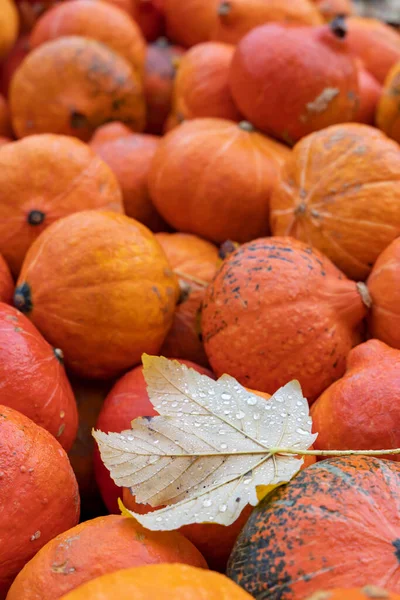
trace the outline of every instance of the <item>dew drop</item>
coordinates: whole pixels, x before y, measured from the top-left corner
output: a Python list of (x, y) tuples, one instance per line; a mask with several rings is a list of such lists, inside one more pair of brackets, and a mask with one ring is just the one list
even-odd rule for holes
[(226, 443), (221, 443), (220, 446), (221, 449), (227, 449), (227, 447), (228, 447)]
[(219, 506), (219, 511), (222, 512), (226, 512), (227, 508), (227, 505), (225, 504), (223, 504)]
[(177, 402), (173, 402), (172, 404), (171, 402), (171, 407), (174, 408), (175, 408), (179, 405), (178, 404)]
[(267, 401), (264, 406), (265, 410), (271, 410), (271, 406)]
[(158, 518), (157, 516), (155, 520), (158, 522), (161, 522), (162, 521), (162, 517), (160, 515)]
[(232, 412), (229, 410), (225, 410), (224, 413), (224, 415), (228, 415)]
[(127, 441), (133, 441), (134, 439), (134, 437), (130, 436), (129, 435), (127, 439), (129, 440)]
[(218, 432), (219, 435), (225, 435), (226, 431), (222, 429), (221, 428)]
[(260, 414), (258, 413), (254, 413), (253, 415), (253, 419), (255, 420), (259, 420), (260, 418)]
[(211, 506), (212, 505), (212, 501), (208, 499), (207, 499), (205, 500), (204, 500), (202, 504), (204, 505), (202, 506), (206, 508)]
[(278, 396), (277, 396), (273, 399), (276, 399), (274, 400), (280, 403), (281, 403), (285, 400), (282, 397)]
[(231, 399), (231, 395), (227, 393), (222, 393), (221, 396), (222, 399), (225, 400), (229, 400)]
[(286, 412), (283, 412), (279, 414), (281, 415), (279, 416), (283, 417), (287, 417), (288, 416)]
[(183, 413), (181, 412), (179, 412), (175, 415), (179, 418), (183, 416)]
[(243, 480), (244, 485), (247, 485), (251, 483), (252, 479), (253, 478), (247, 478)]
[(161, 402), (161, 406), (162, 405), (164, 406), (168, 404), (168, 401), (165, 400)]
[(303, 405), (303, 402), (299, 400), (296, 402), (296, 404), (299, 408), (300, 407)]
[(257, 399), (253, 397), (249, 397), (247, 400), (247, 404), (252, 406), (256, 405), (258, 401), (257, 400)]
[(156, 440), (155, 439), (153, 443), (155, 444), (158, 444), (159, 442), (159, 440), (157, 439)]
[(194, 426), (196, 427), (200, 427), (201, 425), (202, 424), (198, 422), (194, 422)]
[(245, 413), (242, 411), (240, 411), (235, 415), (237, 419), (243, 419), (245, 417)]
[(203, 392), (199, 392), (199, 397), (201, 398), (205, 398), (206, 396), (207, 395)]
[(124, 437), (126, 436), (121, 435), (120, 434), (120, 439), (123, 440), (127, 439)]
[(296, 429), (296, 432), (301, 435), (309, 435), (309, 432), (299, 427), (299, 428)]

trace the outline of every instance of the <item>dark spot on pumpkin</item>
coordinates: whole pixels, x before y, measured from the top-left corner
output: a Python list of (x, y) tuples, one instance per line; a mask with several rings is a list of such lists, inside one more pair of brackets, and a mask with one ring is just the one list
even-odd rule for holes
[(28, 313), (32, 311), (33, 306), (30, 286), (27, 282), (23, 282), (23, 283), (16, 287), (14, 295), (14, 306), (19, 310), (24, 313)]
[(58, 361), (62, 364), (64, 364), (64, 355), (63, 351), (59, 348), (54, 348), (53, 350), (54, 354)]
[(121, 98), (113, 100), (112, 105), (112, 110), (118, 111), (116, 110), (118, 110), (123, 106), (124, 102), (125, 101)]
[(392, 543), (395, 549), (395, 555), (399, 563), (400, 563), (400, 537), (393, 542)]
[(70, 124), (71, 128), (76, 129), (80, 129), (88, 126), (89, 125), (87, 117), (82, 113), (75, 111), (71, 111), (70, 118)]
[(33, 226), (42, 224), (46, 217), (45, 213), (39, 210), (33, 210), (28, 213), (27, 217), (27, 221), (30, 225), (34, 225)]
[(340, 39), (344, 39), (348, 33), (348, 29), (345, 15), (341, 14), (336, 17), (332, 20), (330, 24), (330, 28), (332, 32), (336, 37)]

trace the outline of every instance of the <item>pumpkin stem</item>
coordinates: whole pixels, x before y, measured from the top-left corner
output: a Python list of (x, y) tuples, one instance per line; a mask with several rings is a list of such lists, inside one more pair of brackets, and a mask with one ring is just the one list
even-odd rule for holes
[(224, 260), (229, 256), (239, 247), (238, 243), (231, 240), (226, 240), (228, 241), (223, 242), (219, 248), (218, 255), (221, 260)]
[(333, 34), (340, 39), (344, 39), (347, 35), (348, 31), (346, 19), (345, 15), (339, 15), (333, 19), (330, 23), (330, 28)]
[(220, 3), (220, 4), (217, 11), (218, 16), (226, 16), (231, 12), (232, 6), (231, 8), (231, 3), (227, 0), (225, 0)]
[(238, 125), (240, 129), (241, 129), (248, 132), (254, 132), (255, 130), (255, 128), (250, 122), (246, 121), (240, 121)]
[(32, 311), (33, 306), (31, 294), (31, 290), (29, 285), (27, 282), (23, 282), (23, 283), (17, 286), (15, 290), (14, 297), (14, 303), (15, 307), (23, 313), (28, 313)]
[(201, 279), (183, 272), (175, 269), (174, 272), (178, 277), (183, 279), (186, 280), (191, 281), (203, 287), (208, 287), (209, 283)]
[(191, 287), (189, 283), (188, 282), (181, 279), (179, 281), (180, 294), (178, 300), (177, 305), (179, 305), (183, 303), (187, 300), (189, 296), (191, 291)]
[(280, 454), (285, 455), (299, 455), (297, 456), (309, 455), (326, 457), (333, 456), (379, 456), (400, 454), (400, 448), (376, 450), (304, 450), (277, 448), (272, 448), (267, 451), (272, 455)]
[(46, 214), (39, 210), (33, 210), (28, 213), (27, 220), (30, 225), (40, 225), (44, 221)]
[(358, 282), (356, 285), (358, 291), (365, 306), (369, 309), (372, 307), (373, 302), (370, 294), (366, 284), (362, 282)]
[(58, 348), (54, 348), (53, 350), (54, 354), (59, 362), (62, 364), (64, 364), (64, 354), (62, 350)]

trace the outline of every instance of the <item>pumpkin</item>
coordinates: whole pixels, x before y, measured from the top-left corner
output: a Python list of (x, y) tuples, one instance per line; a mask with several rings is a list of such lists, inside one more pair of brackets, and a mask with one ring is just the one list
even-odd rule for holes
[(22, 62), (29, 52), (29, 35), (25, 34), (19, 37), (10, 51), (1, 63), (0, 74), (0, 92), (7, 98), (10, 84), (14, 73), (18, 66)]
[(16, 306), (25, 313), (52, 344), (63, 348), (66, 365), (83, 378), (111, 378), (138, 363), (143, 353), (157, 354), (172, 323), (175, 306), (178, 296), (178, 285), (163, 251), (151, 232), (137, 221), (116, 213), (96, 211), (83, 211), (69, 216), (51, 225), (32, 245), (26, 256), (17, 284), (14, 299)]
[(117, 7), (125, 12), (130, 16), (132, 16), (133, 12), (133, 4), (134, 0), (101, 0), (116, 7)]
[(78, 36), (67, 36), (50, 41), (31, 51), (15, 72), (11, 85), (9, 94), (13, 128), (18, 137), (47, 132), (70, 135), (86, 141), (90, 139), (95, 129), (106, 122), (113, 121), (121, 121), (136, 131), (141, 131), (145, 124), (145, 106), (141, 81), (136, 73), (125, 59), (98, 41)]
[[(124, 375), (113, 387), (105, 400), (96, 423), (96, 429), (106, 432), (120, 432), (129, 428), (133, 419), (144, 416), (153, 416), (157, 414), (148, 397), (146, 384), (142, 371), (142, 366), (138, 366)], [(110, 512), (119, 513), (118, 498), (122, 496), (122, 491), (111, 478), (109, 472), (102, 461), (96, 445), (94, 455), (94, 465), (96, 480), (104, 502)], [(203, 374), (213, 377), (212, 373), (208, 370), (188, 361), (179, 361)]]
[(13, 580), (26, 563), (35, 555), (38, 550), (57, 535), (77, 524), (79, 516), (79, 497), (77, 483), (66, 454), (58, 442), (51, 434), (22, 414), (6, 406), (0, 406), (0, 509), (2, 517), (0, 523), (0, 598), (3, 600)]
[(78, 140), (65, 136), (42, 134), (28, 137), (22, 140), (3, 146), (0, 150), (0, 251), (16, 276), (19, 272), (26, 253), (34, 240), (53, 222), (66, 215), (86, 209), (102, 209), (123, 213), (122, 195), (116, 179), (110, 168), (85, 144)]
[(44, 546), (21, 572), (15, 580), (8, 594), (8, 600), (53, 600), (60, 597), (84, 583), (102, 575), (131, 567), (162, 563), (183, 563), (202, 568), (207, 568), (205, 560), (192, 544), (177, 532), (152, 532), (145, 529), (133, 519), (119, 515), (109, 515), (84, 522), (56, 537)]
[(10, 271), (6, 262), (0, 254), (0, 302), (3, 303), (11, 304), (13, 296), (14, 288), (14, 283)]
[(400, 595), (389, 592), (381, 588), (375, 586), (367, 585), (360, 589), (358, 588), (337, 588), (322, 592), (317, 592), (308, 598), (307, 600), (400, 600)]
[(129, 16), (119, 9), (106, 2), (98, 2), (94, 5), (92, 0), (68, 0), (70, 1), (58, 4), (44, 14), (37, 22), (30, 36), (30, 45), (33, 50), (44, 43), (65, 36), (82, 36), (94, 39), (106, 45), (116, 53), (125, 58), (134, 69), (141, 75), (144, 69), (145, 53), (145, 42), (138, 26)]
[(150, 41), (153, 41), (163, 34), (164, 28), (164, 19), (162, 11), (159, 8), (154, 0), (133, 0), (132, 15), (142, 31), (146, 39)]
[(235, 44), (250, 31), (256, 27), (269, 22), (279, 22), (297, 25), (319, 25), (324, 23), (319, 11), (310, 0), (274, 0), (219, 0), (217, 9), (218, 19), (212, 38), (226, 43)]
[(12, 139), (6, 137), (0, 136), (0, 146), (6, 145), (7, 144), (13, 141)]
[(305, 598), (322, 589), (333, 588), (359, 587), (370, 584), (386, 587), (399, 594), (400, 586), (398, 574), (400, 537), (398, 513), (399, 509), (400, 466), (395, 462), (366, 457), (349, 457), (324, 460), (302, 471), (287, 485), (278, 488), (255, 508), (240, 535), (231, 555), (227, 575), (256, 598), (268, 600), (288, 600), (294, 598)]
[(185, 47), (190, 47), (202, 42), (210, 40), (213, 31), (217, 22), (217, 11), (219, 0), (184, 0), (165, 0), (163, 9), (166, 21), (166, 29), (167, 37), (173, 42)]
[(152, 230), (162, 230), (164, 223), (154, 207), (150, 198), (148, 187), (148, 175), (151, 163), (159, 143), (159, 138), (151, 135), (137, 134), (132, 132), (102, 142), (102, 129), (115, 128), (115, 124), (109, 124), (99, 128), (99, 141), (97, 141), (97, 132), (90, 142), (90, 147), (107, 163), (114, 173), (119, 183), (122, 193), (125, 212), (128, 216), (136, 219), (147, 226)]
[(383, 84), (390, 70), (400, 59), (400, 35), (394, 28), (377, 19), (355, 16), (351, 16), (346, 20), (346, 24), (348, 31), (347, 41), (349, 50), (353, 55), (361, 59), (366, 69), (382, 84)]
[(302, 27), (289, 27), (278, 24), (270, 24), (255, 28), (241, 40), (234, 53), (230, 74), (230, 84), (234, 100), (242, 114), (260, 130), (284, 141), (291, 145), (305, 135), (333, 124), (352, 120), (356, 113), (358, 100), (358, 72), (355, 60), (349, 55), (346, 42), (346, 29), (341, 20), (336, 20), (332, 24), (314, 28)]
[[(400, 444), (400, 432), (398, 426), (400, 419), (400, 407), (397, 400), (400, 396), (400, 350), (391, 348), (382, 342), (373, 339), (354, 348), (347, 357), (346, 374), (325, 390), (312, 407), (313, 430), (319, 434), (314, 445), (319, 450), (343, 450), (358, 449), (363, 450), (389, 448), (398, 448)], [(399, 455), (393, 455), (393, 460), (400, 460)]]
[(226, 259), (205, 294), (202, 313), (202, 331), (205, 348), (211, 367), (218, 377), (227, 372), (245, 386), (272, 394), (292, 379), (299, 380), (306, 398), (311, 402), (334, 381), (344, 374), (347, 353), (359, 340), (359, 326), (367, 310), (360, 293), (365, 287), (349, 280), (325, 257), (316, 250), (291, 238), (272, 237), (253, 241), (240, 247)]
[(229, 70), (234, 50), (233, 46), (216, 42), (207, 42), (197, 45), (192, 48), (181, 58), (174, 86), (173, 105), (173, 111), (180, 120), (208, 117), (228, 119), (235, 121), (240, 121), (240, 114), (233, 101), (229, 86)]
[(331, 127), (306, 137), (297, 144), (283, 170), (281, 179), (272, 193), (270, 222), (273, 235), (289, 235), (311, 244), (320, 250), (351, 278), (363, 280), (367, 277), (377, 257), (400, 233), (400, 189), (397, 182), (400, 177), (400, 147), (374, 128), (359, 124), (344, 124)]
[(19, 23), (18, 13), (15, 4), (13, 0), (0, 0), (0, 61), (4, 58), (13, 45), (17, 38)]
[(372, 301), (372, 306), (369, 315), (369, 330), (372, 336), (381, 340), (390, 346), (394, 348), (400, 349), (400, 238), (397, 238), (386, 248), (378, 258), (367, 281), (368, 288)]
[(117, 592), (119, 600), (145, 599), (160, 600), (167, 598), (176, 600), (251, 600), (251, 596), (223, 575), (189, 566), (180, 564), (159, 564), (121, 570), (95, 579), (64, 596), (59, 600), (114, 600)]
[(9, 112), (8, 106), (6, 101), (4, 97), (0, 93), (0, 136), (5, 137), (12, 137), (12, 131)]
[(155, 154), (150, 173), (150, 194), (155, 206), (163, 218), (175, 229), (200, 236), (220, 244), (229, 238), (243, 243), (268, 232), (269, 198), (280, 173), (280, 168), (288, 154), (286, 148), (258, 133), (246, 121), (238, 124), (223, 119), (195, 119), (186, 122), (163, 138)]
[(99, 127), (95, 132), (89, 143), (94, 145), (101, 144), (131, 135), (132, 135), (133, 131), (123, 123), (116, 121), (112, 121), (114, 122), (107, 123)]
[(0, 303), (0, 363), (1, 403), (22, 413), (54, 435), (67, 452), (71, 448), (76, 436), (78, 425), (78, 417), (75, 399), (63, 367), (63, 350), (52, 348), (28, 319), (13, 307)]
[(181, 290), (181, 297), (175, 312), (173, 324), (160, 351), (161, 355), (169, 357), (181, 357), (207, 367), (208, 363), (200, 337), (198, 327), (201, 305), (206, 288), (216, 273), (218, 262), (218, 249), (212, 244), (200, 238), (189, 234), (175, 233), (160, 233), (155, 236), (163, 248), (171, 265), (179, 279)]
[(341, 16), (349, 16), (353, 14), (354, 10), (353, 5), (351, 0), (313, 0), (325, 20), (329, 21), (336, 17)]
[(382, 93), (382, 87), (370, 72), (366, 70), (363, 66), (359, 66), (359, 76), (358, 80), (359, 86), (359, 97), (360, 103), (353, 121), (373, 125), (375, 122), (375, 115), (380, 97)]
[(383, 91), (379, 102), (376, 117), (377, 126), (388, 135), (399, 143), (400, 141), (400, 117), (399, 119), (400, 103), (398, 96), (400, 93), (400, 57), (399, 62), (391, 69), (384, 83)]
[(166, 38), (161, 38), (152, 44), (148, 45), (145, 67), (144, 84), (144, 92), (146, 100), (147, 112), (146, 131), (153, 134), (161, 135), (163, 131), (166, 120), (170, 112), (172, 104), (172, 97), (177, 64), (178, 66), (180, 58), (184, 53), (184, 49), (170, 44)]

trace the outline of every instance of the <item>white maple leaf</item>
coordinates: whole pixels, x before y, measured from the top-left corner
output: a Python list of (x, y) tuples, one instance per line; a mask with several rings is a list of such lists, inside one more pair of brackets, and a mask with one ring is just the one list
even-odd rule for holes
[(165, 507), (146, 515), (130, 512), (142, 525), (152, 530), (174, 530), (185, 524), (210, 522), (228, 525), (236, 520), (245, 506), (249, 504), (255, 506), (259, 500), (257, 490), (273, 487), (289, 481), (299, 470), (304, 460), (293, 454), (278, 453), (276, 449), (307, 450), (317, 438), (311, 432), (312, 423), (307, 402), (297, 381), (293, 381), (279, 390), (268, 400), (249, 392), (232, 377), (224, 374), (217, 382), (176, 361), (143, 355), (144, 374), (150, 399), (160, 416), (136, 419), (132, 423), (132, 429), (121, 433), (93, 432), (103, 460), (117, 486), (129, 487), (139, 503)]

